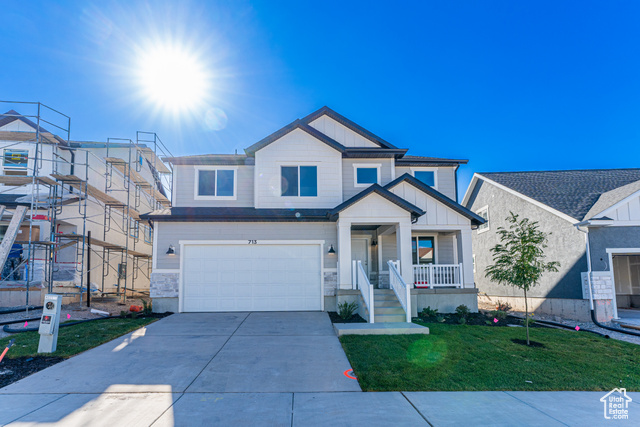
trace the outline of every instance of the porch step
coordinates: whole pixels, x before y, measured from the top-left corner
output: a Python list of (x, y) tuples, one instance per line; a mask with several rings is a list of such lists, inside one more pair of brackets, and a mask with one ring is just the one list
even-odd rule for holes
[(403, 315), (404, 317), (405, 312), (401, 305), (399, 304), (396, 306), (387, 306), (375, 307), (375, 315), (376, 317), (380, 315), (386, 314)]
[(374, 317), (375, 323), (401, 322), (406, 322), (406, 317), (403, 310), (402, 314), (378, 314), (376, 313)]
[(367, 323), (355, 323), (341, 324), (337, 323), (333, 325), (335, 331), (338, 336), (347, 335), (387, 335), (410, 334), (429, 334), (429, 329), (426, 327), (411, 323), (402, 322), (400, 323), (387, 323), (381, 324), (377, 322), (373, 324)]
[(392, 296), (383, 296), (385, 297), (374, 296), (374, 301), (376, 306), (383, 305), (395, 305), (397, 302), (399, 305), (399, 301), (398, 301), (396, 296), (394, 295)]

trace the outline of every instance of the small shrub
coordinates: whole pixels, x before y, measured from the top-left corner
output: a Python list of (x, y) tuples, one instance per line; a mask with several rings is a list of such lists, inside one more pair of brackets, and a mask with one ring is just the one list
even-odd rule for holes
[(126, 318), (128, 315), (129, 314), (125, 311), (121, 311), (120, 313), (120, 317), (122, 318)]
[(420, 312), (419, 317), (423, 319), (437, 319), (438, 315), (438, 311), (437, 309), (433, 309), (432, 310), (430, 306), (427, 306)]
[(470, 313), (470, 312), (469, 308), (465, 305), (458, 305), (460, 306), (456, 307), (455, 311), (459, 318), (464, 318), (466, 321), (466, 319)]
[(142, 311), (144, 315), (151, 315), (152, 313), (152, 303), (151, 301), (147, 302), (146, 300), (142, 300), (143, 307), (143, 311)]
[(458, 319), (458, 323), (463, 325), (467, 323), (467, 321), (466, 317), (461, 317)]
[(354, 302), (348, 303), (346, 301), (338, 305), (338, 313), (340, 317), (344, 320), (346, 320), (350, 319), (358, 308), (358, 304)]
[(441, 323), (445, 322), (446, 319), (445, 318), (443, 315), (438, 314), (436, 317), (436, 321), (439, 323)]
[(496, 305), (496, 310), (499, 311), (505, 312), (505, 313), (511, 310), (512, 308), (512, 306), (508, 303), (506, 302), (498, 301)]
[(535, 323), (535, 319), (532, 317), (527, 317), (524, 321), (523, 323), (528, 327), (534, 324)]
[(507, 313), (504, 311), (498, 310), (494, 310), (496, 311), (491, 311), (489, 314), (492, 319), (495, 318), (499, 320), (505, 320), (507, 316)]

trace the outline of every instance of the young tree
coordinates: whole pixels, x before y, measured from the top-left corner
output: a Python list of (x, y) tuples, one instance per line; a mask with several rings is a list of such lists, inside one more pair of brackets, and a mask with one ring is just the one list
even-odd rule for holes
[(521, 219), (511, 211), (506, 220), (509, 224), (508, 228), (498, 226), (497, 233), (500, 237), (501, 242), (495, 245), (491, 250), (494, 264), (487, 267), (485, 271), (487, 277), (498, 283), (519, 288), (524, 291), (525, 305), (525, 318), (527, 345), (530, 345), (529, 334), (527, 292), (538, 283), (544, 272), (557, 272), (560, 265), (557, 261), (545, 262), (544, 250), (547, 246), (547, 236), (551, 234), (540, 231), (537, 222), (532, 222), (527, 218)]

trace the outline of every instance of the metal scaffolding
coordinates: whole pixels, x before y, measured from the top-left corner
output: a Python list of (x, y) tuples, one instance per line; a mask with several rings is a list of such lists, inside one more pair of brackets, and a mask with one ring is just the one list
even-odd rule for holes
[[(140, 229), (144, 228), (144, 244), (150, 244), (152, 226), (140, 226), (140, 209), (153, 210), (171, 205), (164, 184), (172, 185), (172, 171), (159, 158), (172, 155), (154, 132), (137, 132), (135, 140), (109, 137), (105, 143), (70, 141), (70, 117), (40, 103), (0, 101), (0, 105), (18, 105), (20, 109), (34, 108), (33, 114), (18, 113), (14, 109), (0, 116), (0, 120), (19, 119), (35, 131), (0, 131), (0, 141), (16, 141), (15, 144), (3, 145), (4, 149), (27, 142), (35, 145), (34, 154), (27, 159), (31, 163), (26, 176), (0, 175), (0, 184), (11, 185), (9, 189), (0, 189), (0, 194), (24, 187), (30, 200), (28, 240), (16, 241), (26, 247), (26, 257), (15, 270), (26, 267), (25, 280), (16, 286), (25, 285), (25, 306), (29, 306), (29, 289), (35, 278), (37, 261), (43, 261), (42, 283), (46, 283), (48, 293), (57, 293), (54, 284), (61, 267), (57, 260), (59, 252), (69, 247), (75, 246), (74, 275), (79, 281), (76, 292), (62, 293), (67, 296), (78, 295), (81, 302), (85, 292), (97, 292), (103, 295), (116, 295), (126, 300), (128, 294), (145, 294), (135, 288), (136, 279), (140, 281), (142, 275), (149, 279), (151, 268), (151, 249), (140, 251)], [(102, 268), (101, 289), (92, 288), (87, 280), (91, 272), (85, 267), (92, 264), (91, 270)], [(49, 224), (47, 236), (40, 234), (38, 239), (33, 238), (34, 220)], [(42, 117), (45, 110), (59, 115), (58, 120), (66, 120), (66, 125), (62, 126)], [(115, 291), (109, 291), (105, 286), (110, 273), (116, 274)], [(58, 232), (57, 227), (64, 224), (77, 228), (73, 233)], [(101, 241), (87, 235), (91, 228), (100, 229)], [(102, 261), (96, 265), (87, 262), (93, 253)], [(45, 130), (41, 123), (63, 134), (64, 138)], [(142, 174), (151, 171), (151, 179), (145, 179)], [(12, 282), (3, 277), (0, 284)], [(102, 150), (100, 156), (94, 154), (95, 150)], [(42, 255), (42, 259), (36, 259), (36, 253)], [(116, 268), (111, 261), (119, 261)]]

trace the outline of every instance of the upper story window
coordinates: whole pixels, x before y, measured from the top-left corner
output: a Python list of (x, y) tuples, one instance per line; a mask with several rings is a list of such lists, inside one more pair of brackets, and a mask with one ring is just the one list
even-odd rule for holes
[(313, 197), (317, 196), (317, 166), (281, 166), (281, 196), (288, 196)]
[(489, 210), (488, 206), (485, 206), (481, 208), (475, 213), (487, 221), (483, 224), (479, 225), (477, 229), (478, 233), (480, 233), (489, 230)]
[(373, 184), (380, 183), (380, 166), (382, 165), (376, 164), (371, 165), (367, 164), (354, 164), (354, 187), (365, 187), (369, 186)]
[(415, 172), (414, 170), (414, 177), (423, 183), (427, 185), (435, 188), (436, 186), (436, 171), (429, 171), (419, 170), (421, 171), (416, 170)]
[(5, 149), (3, 152), (3, 175), (24, 176), (28, 176), (28, 150)]
[(194, 198), (197, 200), (236, 200), (236, 169), (225, 167), (201, 167), (196, 169), (195, 178), (195, 193)]

